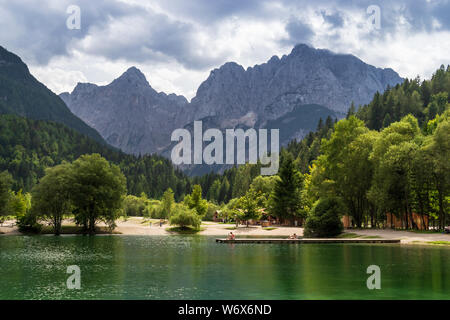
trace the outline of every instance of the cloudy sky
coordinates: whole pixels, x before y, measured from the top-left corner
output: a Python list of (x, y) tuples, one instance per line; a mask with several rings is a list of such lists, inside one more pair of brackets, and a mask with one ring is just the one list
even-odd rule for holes
[[(137, 66), (156, 90), (185, 95), (189, 99), (194, 96), (200, 83), (206, 79), (211, 69), (218, 67), (228, 61), (234, 61), (246, 67), (265, 62), (272, 56), (288, 54), (297, 42), (342, 53), (350, 53), (377, 67), (391, 67), (404, 77), (416, 77), (428, 78), (442, 64), (450, 64), (450, 0), (403, 0), (399, 1), (379, 0), (317, 0), (313, 1), (293, 0), (129, 0), (0, 0), (0, 45), (17, 54), (28, 64), (32, 73), (56, 93), (71, 91), (78, 81), (107, 84), (131, 66)], [(76, 22), (68, 9), (72, 4), (80, 8), (80, 29), (68, 29), (67, 19), (72, 25)]]

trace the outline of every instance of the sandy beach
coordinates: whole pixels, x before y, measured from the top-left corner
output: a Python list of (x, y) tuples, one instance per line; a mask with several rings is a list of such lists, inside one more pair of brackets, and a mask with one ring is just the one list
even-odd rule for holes
[[(258, 226), (250, 226), (240, 225), (236, 230), (234, 224), (224, 224), (212, 222), (203, 222), (201, 227), (202, 231), (198, 232), (199, 235), (225, 237), (232, 231), (237, 237), (244, 236), (272, 237), (277, 236), (283, 238), (295, 233), (299, 236), (303, 236), (303, 228), (297, 227), (287, 227), (273, 226), (273, 229), (267, 230)], [(388, 229), (348, 229), (343, 233), (352, 234), (348, 236), (355, 237), (368, 238), (372, 237), (388, 239), (400, 239), (402, 244), (422, 244), (433, 241), (450, 241), (450, 234), (434, 233), (420, 233), (409, 231), (399, 231)], [(116, 222), (117, 226), (114, 233), (125, 235), (170, 235), (177, 234), (168, 230), (171, 226), (167, 222), (160, 227), (159, 220), (154, 219), (150, 220), (146, 220), (141, 217), (131, 217), (126, 220), (121, 219)], [(0, 228), (0, 235), (15, 235), (20, 234), (13, 221), (6, 221)], [(63, 225), (73, 225), (72, 220), (65, 220)], [(98, 226), (105, 226), (101, 222)]]
[[(259, 226), (252, 226), (246, 227), (245, 225), (241, 225), (235, 230), (235, 224), (224, 224), (212, 222), (203, 222), (201, 226), (203, 230), (197, 233), (198, 235), (217, 236), (226, 236), (231, 232), (235, 233), (237, 237), (241, 235), (252, 236), (274, 236), (287, 237), (295, 232), (298, 236), (303, 236), (303, 228), (295, 227), (273, 227), (276, 229), (270, 230), (265, 230)], [(117, 226), (116, 231), (122, 234), (135, 235), (170, 235), (175, 233), (166, 230), (171, 227), (168, 223), (163, 224), (160, 228), (159, 224), (159, 220), (152, 220), (151, 226), (148, 221), (144, 221), (142, 217), (131, 217), (125, 221), (121, 220), (116, 222)]]

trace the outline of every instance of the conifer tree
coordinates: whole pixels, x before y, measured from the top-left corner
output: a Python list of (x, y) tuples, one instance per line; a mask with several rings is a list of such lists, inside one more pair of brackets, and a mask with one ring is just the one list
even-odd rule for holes
[(292, 220), (296, 217), (302, 216), (301, 193), (303, 182), (303, 175), (295, 169), (293, 158), (291, 154), (284, 151), (281, 156), (281, 161), (279, 175), (280, 179), (276, 181), (273, 193), (271, 199), (271, 210), (273, 214), (281, 219), (288, 219)]

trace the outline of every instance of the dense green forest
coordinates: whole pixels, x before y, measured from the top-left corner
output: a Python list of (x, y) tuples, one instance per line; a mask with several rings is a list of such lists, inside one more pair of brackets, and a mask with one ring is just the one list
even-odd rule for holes
[[(192, 177), (192, 184), (201, 184), (203, 191), (203, 196), (209, 200), (219, 203), (226, 203), (233, 198), (243, 196), (249, 188), (254, 178), (260, 175), (260, 164), (251, 165), (251, 164), (236, 166), (230, 169), (225, 170), (223, 174), (211, 173), (201, 176)], [(309, 132), (305, 138), (299, 142), (295, 141), (291, 141), (286, 148), (283, 148), (295, 158), (295, 166), (303, 173), (308, 172), (310, 164), (320, 155), (320, 144), (322, 139), (330, 136), (334, 125), (337, 120), (328, 116), (324, 122), (321, 118), (315, 131)]]
[(99, 153), (109, 161), (118, 165), (127, 178), (127, 188), (129, 193), (138, 195), (144, 192), (150, 197), (159, 198), (167, 188), (173, 188), (176, 199), (180, 199), (191, 189), (188, 178), (181, 172), (173, 167), (170, 160), (157, 156), (149, 155), (137, 157), (125, 154), (107, 145), (98, 133), (73, 114), (60, 98), (33, 77), (29, 72), (28, 68), (18, 56), (6, 50), (0, 46), (0, 172), (7, 170), (13, 177), (12, 187), (14, 191), (29, 192), (38, 181), (44, 175), (45, 169), (59, 164), (63, 161), (73, 161), (84, 154)]
[[(373, 101), (357, 110), (352, 105), (346, 118), (336, 122), (329, 117), (324, 121), (319, 121), (316, 132), (311, 132), (301, 141), (294, 141), (281, 150), (279, 175), (264, 177), (259, 175), (261, 165), (244, 165), (227, 170), (222, 174), (208, 174), (201, 177), (189, 178), (173, 167), (169, 160), (158, 156), (135, 157), (107, 147), (62, 125), (50, 122), (30, 120), (10, 115), (0, 116), (0, 173), (0, 201), (9, 205), (17, 216), (27, 217), (24, 212), (33, 212), (31, 203), (65, 202), (49, 191), (55, 183), (49, 183), (44, 187), (45, 181), (85, 181), (84, 172), (96, 172), (96, 166), (114, 174), (104, 174), (113, 182), (112, 176), (123, 173), (127, 181), (115, 182), (123, 194), (119, 197), (107, 182), (102, 188), (103, 181), (80, 183), (94, 189), (107, 189), (114, 201), (115, 215), (142, 215), (155, 218), (166, 218), (183, 227), (190, 225), (198, 228), (200, 219), (209, 219), (217, 209), (224, 220), (247, 221), (270, 215), (282, 221), (305, 223), (305, 234), (312, 236), (334, 236), (342, 231), (341, 215), (348, 214), (355, 227), (386, 227), (387, 215), (391, 214), (401, 220), (403, 228), (417, 228), (418, 221), (413, 219), (413, 214), (419, 215), (424, 225), (430, 224), (441, 230), (447, 225), (450, 202), (450, 105), (450, 68), (441, 66), (429, 81), (409, 80), (380, 94), (375, 94)], [(72, 183), (62, 183), (68, 186), (65, 190), (73, 200), (58, 212), (60, 218), (64, 212), (74, 212), (76, 217), (101, 217), (105, 208), (99, 208), (97, 214), (88, 214), (79, 195), (87, 194), (82, 187), (73, 189)], [(92, 229), (95, 223), (81, 220), (79, 224)], [(115, 225), (110, 217), (104, 217), (110, 226)], [(64, 172), (73, 172), (66, 180)], [(11, 184), (16, 192), (8, 193)], [(45, 210), (41, 210), (41, 216), (46, 217)], [(44, 169), (59, 165), (52, 170)], [(94, 153), (99, 155), (81, 156)], [(129, 195), (125, 197), (125, 188)]]
[(45, 173), (45, 169), (59, 164), (63, 161), (73, 161), (84, 154), (99, 153), (109, 161), (118, 165), (127, 178), (128, 193), (138, 195), (144, 192), (150, 197), (155, 198), (161, 197), (164, 191), (169, 187), (174, 190), (176, 199), (183, 197), (190, 189), (189, 179), (180, 171), (174, 168), (169, 160), (160, 156), (148, 155), (138, 157), (124, 153), (102, 144), (61, 124), (47, 121), (32, 120), (12, 115), (0, 115), (0, 172), (7, 170), (13, 177), (14, 181), (12, 187), (16, 192), (21, 189), (25, 192), (29, 192), (32, 188)]
[[(444, 112), (447, 104), (450, 100), (450, 65), (446, 68), (442, 65), (433, 75), (431, 81), (422, 81), (418, 78), (412, 80), (406, 79), (404, 82), (386, 90), (383, 94), (376, 93), (373, 99), (368, 105), (362, 106), (356, 111), (356, 116), (364, 121), (366, 125), (369, 129), (379, 130), (388, 126), (392, 123), (400, 120), (406, 115), (410, 114), (417, 118), (421, 126), (426, 125), (429, 120), (434, 119), (436, 115)], [(349, 110), (350, 115), (354, 113), (354, 105)]]
[[(406, 225), (410, 225), (412, 212), (428, 217), (442, 228), (447, 222), (449, 202), (450, 129), (448, 123), (450, 92), (450, 67), (441, 66), (429, 80), (420, 81), (418, 77), (388, 89), (382, 94), (376, 93), (373, 100), (368, 105), (360, 106), (356, 112), (354, 104), (350, 107), (347, 118), (336, 123), (330, 118), (319, 122), (316, 132), (310, 132), (302, 141), (293, 141), (282, 150), (281, 163), (285, 157), (292, 158), (296, 170), (304, 176), (304, 182), (301, 186), (302, 192), (303, 213), (313, 211), (315, 202), (322, 198), (338, 198), (343, 207), (342, 211), (347, 212), (356, 226), (367, 225), (376, 226), (378, 221), (385, 221), (388, 212), (406, 220)], [(244, 196), (251, 188), (252, 183), (260, 170), (257, 165), (247, 165), (227, 170), (223, 175), (210, 174), (193, 179), (203, 187), (205, 197), (211, 201), (226, 203), (234, 198)]]
[[(352, 104), (347, 114), (347, 118), (353, 115), (362, 120), (367, 128), (378, 131), (401, 119), (406, 115), (411, 114), (418, 119), (419, 126), (426, 130), (426, 126), (429, 120), (434, 119), (438, 114), (442, 114), (450, 100), (450, 67), (441, 66), (433, 75), (431, 79), (422, 81), (418, 78), (412, 80), (406, 79), (403, 83), (388, 89), (382, 94), (376, 93), (372, 101), (367, 105), (356, 107)], [(228, 202), (232, 197), (241, 196), (249, 188), (251, 181), (260, 173), (256, 165), (247, 165), (226, 170), (223, 175), (213, 173), (194, 178), (194, 182), (200, 184), (204, 191), (204, 196), (211, 200)], [(321, 153), (321, 146), (323, 139), (328, 139), (333, 132), (336, 121), (328, 117), (324, 120), (320, 119), (316, 131), (309, 132), (303, 140), (299, 141), (293, 140), (283, 149), (292, 155), (298, 170), (303, 174), (308, 173), (313, 162)]]

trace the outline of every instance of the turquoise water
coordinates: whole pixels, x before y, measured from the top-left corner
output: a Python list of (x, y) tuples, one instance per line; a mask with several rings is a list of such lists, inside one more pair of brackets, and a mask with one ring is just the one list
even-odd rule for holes
[[(0, 236), (0, 299), (450, 299), (450, 247), (365, 244), (300, 244), (296, 245), (276, 244), (217, 244), (213, 237), (195, 236), (113, 236)], [(381, 290), (369, 290), (365, 284), (369, 275), (365, 272), (369, 265), (378, 265), (381, 269)], [(69, 290), (65, 283), (69, 276), (66, 272), (69, 265), (78, 265), (81, 270), (81, 290)]]

